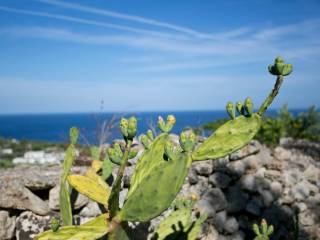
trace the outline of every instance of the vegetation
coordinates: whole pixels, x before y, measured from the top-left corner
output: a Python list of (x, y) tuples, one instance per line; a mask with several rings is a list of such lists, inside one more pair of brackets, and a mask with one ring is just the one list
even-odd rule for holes
[[(296, 139), (303, 139), (318, 142), (320, 141), (320, 113), (317, 111), (315, 106), (311, 106), (306, 112), (302, 112), (295, 116), (288, 110), (288, 105), (286, 104), (280, 109), (278, 114), (274, 117), (269, 116), (265, 116), (261, 119), (263, 120), (260, 129), (254, 138), (269, 146), (274, 146), (279, 144), (280, 138), (286, 137), (290, 137)], [(213, 132), (223, 124), (229, 120), (226, 119), (221, 119), (216, 121), (208, 123), (203, 126), (197, 130), (199, 132), (204, 131)]]
[[(269, 66), (269, 72), (277, 77), (276, 83), (272, 91), (262, 104), (257, 113), (253, 113), (253, 104), (250, 98), (246, 98), (245, 103), (238, 102), (235, 107), (230, 101), (227, 105), (227, 111), (231, 119), (221, 126), (208, 138), (201, 144), (196, 147), (196, 138), (193, 132), (181, 132), (178, 144), (173, 143), (169, 137), (169, 133), (176, 121), (174, 116), (169, 115), (166, 121), (160, 116), (157, 124), (161, 132), (157, 137), (150, 131), (140, 137), (145, 149), (137, 163), (130, 183), (130, 187), (122, 208), (120, 208), (119, 197), (123, 175), (129, 159), (137, 155), (132, 149), (132, 143), (137, 131), (137, 121), (135, 117), (120, 119), (120, 130), (125, 141), (124, 149), (115, 144), (109, 151), (105, 152), (101, 148), (93, 147), (92, 152), (93, 160), (90, 169), (83, 175), (72, 174), (70, 170), (73, 163), (78, 133), (77, 128), (72, 128), (70, 132), (70, 144), (66, 153), (61, 180), (60, 202), (62, 218), (62, 224), (61, 228), (59, 221), (53, 220), (52, 229), (36, 236), (35, 240), (54, 239), (83, 239), (90, 240), (99, 239), (106, 235), (109, 240), (120, 240), (132, 239), (128, 230), (128, 222), (146, 222), (158, 216), (171, 206), (182, 186), (193, 161), (200, 161), (210, 159), (217, 159), (227, 155), (245, 146), (257, 133), (261, 124), (261, 117), (276, 96), (285, 76), (291, 73), (292, 66), (285, 63), (279, 56), (273, 65)], [(196, 239), (199, 232), (201, 224), (206, 218), (205, 214), (198, 214), (196, 219), (191, 218), (192, 203), (183, 202), (170, 216), (161, 223), (155, 233), (155, 239), (189, 240)], [(72, 188), (100, 204), (105, 209), (105, 213), (90, 221), (79, 226), (73, 226), (70, 199)], [(115, 164), (119, 166), (117, 176), (111, 187), (105, 181), (110, 175)], [(238, 113), (236, 117), (236, 108)]]
[[(30, 151), (35, 151), (52, 149), (63, 150), (64, 148), (64, 144), (60, 143), (54, 143), (39, 141), (28, 141), (24, 140), (20, 141), (9, 139), (5, 139), (0, 137), (0, 168), (6, 168), (13, 167), (12, 161), (14, 158), (23, 156), (25, 152)], [(10, 149), (12, 150), (12, 154), (3, 154), (1, 153), (1, 149)]]

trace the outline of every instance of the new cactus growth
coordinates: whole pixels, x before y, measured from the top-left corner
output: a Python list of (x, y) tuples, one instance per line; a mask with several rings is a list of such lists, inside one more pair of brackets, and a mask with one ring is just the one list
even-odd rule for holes
[(51, 230), (54, 232), (58, 231), (59, 227), (60, 227), (60, 223), (58, 219), (54, 218), (52, 218), (50, 225), (51, 226)]
[(228, 102), (226, 106), (227, 113), (228, 113), (231, 119), (234, 119), (235, 117), (235, 110), (234, 106), (232, 102)]
[(163, 132), (170, 132), (176, 121), (175, 117), (172, 115), (168, 115), (167, 120), (167, 122), (165, 122), (161, 116), (158, 119), (158, 125), (159, 129)]
[(269, 240), (269, 236), (273, 233), (274, 229), (272, 225), (268, 225), (265, 219), (263, 219), (261, 220), (261, 224), (260, 228), (257, 224), (253, 224), (252, 228), (256, 236), (254, 239), (255, 240)]
[[(105, 235), (111, 240), (127, 240), (131, 239), (126, 230), (127, 221), (135, 221), (146, 222), (159, 215), (171, 206), (183, 184), (193, 161), (221, 158), (245, 146), (255, 135), (259, 129), (261, 122), (261, 117), (277, 94), (285, 76), (291, 73), (293, 67), (289, 64), (285, 64), (281, 58), (277, 58), (274, 65), (269, 67), (270, 73), (277, 76), (277, 80), (273, 90), (262, 104), (257, 113), (253, 112), (253, 103), (250, 98), (246, 98), (244, 103), (238, 102), (235, 107), (230, 101), (227, 105), (226, 109), (231, 119), (219, 128), (202, 143), (197, 145), (196, 137), (193, 132), (181, 132), (179, 142), (174, 144), (170, 139), (169, 134), (176, 121), (174, 116), (169, 115), (166, 122), (159, 116), (158, 126), (162, 133), (155, 137), (150, 129), (145, 135), (140, 135), (140, 140), (146, 149), (139, 157), (130, 181), (130, 187), (122, 208), (119, 207), (119, 196), (123, 175), (129, 159), (137, 156), (137, 151), (131, 149), (132, 142), (137, 133), (137, 120), (133, 117), (128, 119), (122, 118), (120, 122), (120, 130), (125, 141), (125, 147), (121, 147), (117, 142), (104, 153), (94, 147), (92, 153), (93, 161), (91, 166), (84, 176), (80, 175), (70, 175), (70, 171), (75, 154), (75, 148), (78, 132), (75, 128), (71, 129), (71, 143), (67, 150), (61, 180), (60, 202), (63, 225), (72, 225), (72, 219), (69, 194), (72, 186), (78, 191), (95, 201), (105, 206), (107, 212), (86, 224), (78, 226), (61, 226), (53, 224), (52, 229), (39, 235), (35, 239), (41, 240), (48, 239), (57, 239), (61, 240), (70, 239), (83, 239), (90, 240), (99, 239)], [(185, 206), (172, 213), (159, 227), (156, 231), (157, 239), (191, 240), (196, 239), (202, 222), (206, 219), (204, 215), (192, 222), (191, 217), (191, 205)], [(254, 226), (254, 230), (257, 235), (257, 239), (266, 239), (273, 232), (273, 227), (262, 222), (261, 228)], [(105, 181), (111, 174), (113, 163), (119, 165), (117, 176), (111, 187)], [(235, 108), (239, 114), (236, 118)]]

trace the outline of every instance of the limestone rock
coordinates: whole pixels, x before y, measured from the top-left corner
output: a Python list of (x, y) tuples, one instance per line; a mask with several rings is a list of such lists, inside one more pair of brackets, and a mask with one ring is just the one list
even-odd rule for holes
[(16, 217), (10, 217), (8, 212), (6, 211), (0, 211), (0, 239), (7, 240), (12, 239), (14, 235), (15, 229), (15, 225)]
[(22, 186), (17, 182), (10, 182), (1, 180), (0, 183), (0, 208), (9, 208), (23, 210), (29, 210), (40, 215), (46, 215), (49, 211), (48, 204), (38, 197), (28, 189)]
[[(52, 210), (59, 210), (60, 208), (59, 199), (60, 185), (55, 186), (57, 187), (52, 188), (49, 192), (49, 208)], [(77, 192), (74, 189), (71, 195), (71, 200), (73, 204), (73, 208), (77, 210), (86, 205), (89, 201), (89, 199), (85, 196)], [(75, 201), (72, 199), (76, 198)]]
[(226, 188), (229, 184), (231, 180), (231, 178), (227, 175), (226, 174), (217, 172), (218, 173), (215, 173), (209, 177), (209, 183), (216, 187), (222, 188)]
[(17, 240), (31, 240), (38, 234), (46, 230), (50, 229), (50, 225), (51, 217), (49, 216), (40, 216), (33, 213), (29, 211), (25, 211), (27, 212), (24, 212), (17, 218), (16, 223), (16, 236)]
[(223, 193), (220, 189), (216, 188), (214, 188), (205, 193), (201, 200), (197, 203), (197, 207), (202, 211), (208, 214), (209, 217), (214, 215), (216, 211), (219, 211), (225, 209), (227, 206), (227, 202), (225, 197)]

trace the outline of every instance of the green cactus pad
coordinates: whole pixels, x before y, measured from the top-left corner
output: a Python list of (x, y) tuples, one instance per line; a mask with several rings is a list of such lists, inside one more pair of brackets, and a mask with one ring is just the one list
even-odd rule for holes
[(72, 213), (70, 197), (70, 187), (68, 183), (66, 182), (64, 182), (60, 184), (59, 201), (60, 206), (60, 210), (62, 221), (64, 225), (72, 225)]
[[(183, 183), (188, 172), (188, 169), (192, 161), (191, 157), (186, 153), (182, 153), (178, 159), (171, 160), (171, 159), (165, 161), (163, 153), (163, 144), (160, 144), (162, 148), (157, 150), (161, 152), (157, 154), (159, 158), (156, 159), (152, 158), (144, 160), (147, 161), (157, 161), (159, 164), (155, 167), (148, 174), (143, 176), (134, 190), (127, 199), (119, 215), (120, 220), (133, 221), (140, 221), (145, 222), (161, 214), (166, 209), (169, 207), (179, 191)], [(153, 147), (157, 149), (157, 145)]]
[(142, 155), (137, 162), (135, 169), (135, 170), (131, 179), (129, 193), (128, 191), (127, 198), (135, 191), (135, 190), (143, 179), (151, 174), (154, 168), (160, 165), (163, 159), (164, 151), (164, 147), (167, 140), (168, 142), (168, 134), (166, 133), (162, 133), (152, 142), (149, 148)]
[(160, 240), (171, 239), (170, 236), (173, 239), (174, 234), (179, 235), (179, 232), (175, 232), (174, 228), (175, 229), (179, 230), (180, 225), (181, 227), (182, 225), (185, 231), (190, 225), (191, 223), (191, 217), (192, 209), (190, 209), (184, 208), (186, 209), (181, 209), (174, 211), (164, 220), (160, 223), (156, 231), (155, 230), (155, 235), (158, 237), (155, 239)]
[(198, 161), (200, 160), (215, 159), (223, 157), (241, 148), (247, 144), (255, 135), (260, 128), (261, 120), (260, 116), (257, 114), (253, 114), (251, 117), (241, 116), (229, 121), (217, 129), (204, 143), (197, 147), (192, 155), (193, 160)]
[(80, 226), (68, 226), (62, 227), (57, 231), (55, 232), (51, 230), (42, 233), (38, 235), (33, 239), (35, 240), (80, 240), (78, 239), (87, 240), (94, 240), (99, 239), (104, 236), (108, 231), (108, 227), (107, 216), (108, 215), (104, 214)]

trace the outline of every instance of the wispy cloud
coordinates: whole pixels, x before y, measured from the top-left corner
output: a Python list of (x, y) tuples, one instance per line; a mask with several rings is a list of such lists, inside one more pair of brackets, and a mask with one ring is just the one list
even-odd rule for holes
[(126, 26), (117, 24), (113, 24), (105, 22), (96, 21), (82, 18), (71, 17), (66, 15), (55, 14), (47, 13), (48, 12), (33, 11), (21, 9), (12, 8), (3, 6), (0, 6), (0, 11), (4, 11), (14, 13), (42, 17), (60, 20), (71, 22), (88, 25), (92, 25), (100, 27), (104, 27), (106, 28), (119, 30), (129, 32), (143, 34), (147, 34), (152, 36), (165, 37), (177, 38), (180, 36), (159, 31), (145, 30), (145, 29)]
[[(60, 1), (52, 0), (36, 0), (36, 1), (48, 4), (70, 9), (78, 10), (83, 12), (96, 14), (118, 19), (127, 20), (135, 22), (163, 28), (176, 31), (182, 33), (190, 35), (198, 38), (207, 39), (213, 39), (222, 38), (222, 33), (216, 36), (208, 33), (200, 32), (191, 28), (186, 27), (153, 19), (139, 16), (126, 14), (108, 10), (91, 7), (73, 3), (69, 3)], [(236, 33), (238, 34), (242, 34), (243, 29), (242, 29)], [(233, 36), (234, 33), (229, 33), (225, 36)]]

